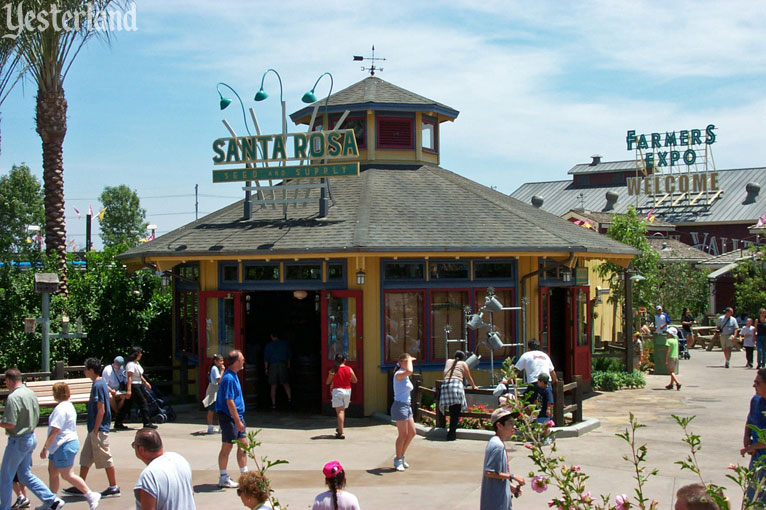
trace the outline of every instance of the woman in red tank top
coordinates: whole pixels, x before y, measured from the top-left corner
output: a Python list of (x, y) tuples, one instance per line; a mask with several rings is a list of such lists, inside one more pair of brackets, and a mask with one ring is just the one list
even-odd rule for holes
[(345, 439), (344, 431), (345, 409), (349, 406), (351, 393), (351, 384), (357, 382), (357, 378), (353, 371), (349, 366), (345, 365), (346, 357), (342, 354), (338, 354), (335, 358), (336, 366), (329, 371), (325, 384), (331, 385), (332, 393), (332, 406), (336, 411), (338, 426), (335, 437), (338, 439)]

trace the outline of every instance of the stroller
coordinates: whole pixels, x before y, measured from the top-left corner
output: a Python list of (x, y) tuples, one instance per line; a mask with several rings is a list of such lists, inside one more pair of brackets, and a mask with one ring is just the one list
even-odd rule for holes
[(688, 360), (690, 359), (690, 353), (688, 349), (687, 342), (686, 337), (685, 339), (685, 334), (682, 328), (678, 328), (679, 334), (678, 341), (679, 355), (679, 359), (683, 359)]
[(169, 402), (169, 399), (163, 395), (154, 386), (152, 389), (147, 391), (147, 405), (153, 423), (160, 424), (171, 421), (175, 421), (177, 416)]

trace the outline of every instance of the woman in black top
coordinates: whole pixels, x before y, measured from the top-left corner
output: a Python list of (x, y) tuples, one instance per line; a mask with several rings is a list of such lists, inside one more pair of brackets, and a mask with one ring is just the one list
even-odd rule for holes
[(766, 364), (766, 309), (762, 308), (759, 311), (759, 315), (756, 321), (756, 336), (757, 358), (757, 362), (758, 368), (765, 368)]
[(693, 316), (692, 316), (688, 307), (683, 307), (681, 320), (683, 336), (687, 342), (687, 348), (690, 349), (694, 346), (694, 338), (692, 330), (692, 325), (695, 321)]

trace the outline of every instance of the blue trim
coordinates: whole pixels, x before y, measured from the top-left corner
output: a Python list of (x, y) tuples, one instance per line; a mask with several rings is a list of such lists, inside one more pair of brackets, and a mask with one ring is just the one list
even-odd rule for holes
[(285, 279), (284, 283), (277, 280), (245, 280), (244, 276), (247, 267), (260, 266), (274, 267), (279, 266), (280, 262), (266, 262), (262, 263), (252, 262), (242, 262), (243, 282), (236, 281), (223, 281), (223, 266), (238, 264), (238, 262), (224, 261), (219, 262), (218, 275), (218, 289), (224, 291), (242, 291), (275, 290), (285, 291), (300, 290), (347, 290), (347, 259), (332, 259), (327, 261), (320, 259), (299, 261), (284, 261), (284, 273), (289, 265), (320, 266), (323, 270), (327, 270), (329, 276), (329, 270), (324, 265), (340, 265), (344, 268), (342, 278), (338, 280), (329, 280), (325, 282), (321, 280), (291, 280)]

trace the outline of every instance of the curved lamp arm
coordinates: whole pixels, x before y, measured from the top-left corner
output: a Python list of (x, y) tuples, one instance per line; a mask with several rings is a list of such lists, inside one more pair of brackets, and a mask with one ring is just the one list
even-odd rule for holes
[(245, 112), (244, 104), (237, 92), (233, 88), (227, 84), (223, 82), (219, 82), (216, 84), (216, 88), (219, 94), (220, 100), (220, 109), (222, 110), (226, 108), (231, 102), (231, 100), (223, 96), (220, 90), (220, 86), (223, 86), (229, 89), (236, 97), (239, 100), (242, 112), (244, 122), (246, 130), (249, 136), (252, 136), (247, 122), (247, 118)]
[(325, 76), (329, 76), (331, 83), (329, 92), (326, 98), (324, 107), (325, 111), (325, 117), (327, 120), (327, 110), (328, 106), (329, 98), (332, 93), (334, 82), (332, 74), (328, 72), (325, 72), (319, 76), (311, 90), (311, 91), (305, 93), (302, 98), (302, 102), (307, 103), (312, 103), (318, 101), (314, 93), (316, 87), (321, 79)]
[(269, 95), (263, 90), (264, 85), (264, 81), (266, 76), (269, 72), (273, 72), (277, 77), (279, 81), (280, 91), (280, 103), (283, 102), (283, 87), (281, 77), (277, 71), (270, 67), (263, 75), (259, 91), (256, 94), (254, 98), (255, 101), (261, 101), (266, 99)]

